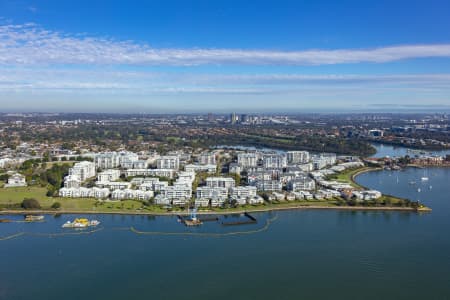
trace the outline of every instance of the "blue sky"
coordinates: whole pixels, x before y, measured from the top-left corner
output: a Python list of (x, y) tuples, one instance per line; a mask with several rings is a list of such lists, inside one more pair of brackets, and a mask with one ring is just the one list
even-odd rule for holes
[(0, 111), (149, 112), (268, 112), (337, 111), (450, 110), (450, 1), (192, 1), (20, 1), (0, 0)]

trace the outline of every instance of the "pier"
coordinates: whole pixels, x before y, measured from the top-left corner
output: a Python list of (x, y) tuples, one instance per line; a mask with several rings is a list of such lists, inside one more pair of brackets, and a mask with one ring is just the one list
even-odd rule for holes
[(248, 213), (246, 212), (245, 211), (244, 216), (248, 219), (243, 221), (226, 222), (222, 222), (222, 225), (225, 226), (235, 226), (240, 225), (255, 224), (257, 223), (257, 219)]

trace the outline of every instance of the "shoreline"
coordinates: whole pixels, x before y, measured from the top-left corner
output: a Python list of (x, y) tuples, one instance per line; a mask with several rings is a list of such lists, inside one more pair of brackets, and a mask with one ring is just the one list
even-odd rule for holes
[[(247, 212), (264, 212), (290, 210), (310, 209), (319, 210), (364, 211), (388, 211), (421, 212), (430, 212), (433, 210), (428, 207), (415, 208), (411, 207), (393, 206), (350, 206), (346, 205), (342, 206), (335, 206), (331, 204), (323, 206), (321, 205), (305, 205), (299, 202), (291, 204), (287, 203), (281, 204), (271, 204), (270, 207), (258, 206), (248, 208), (241, 208), (219, 211), (221, 210), (201, 210), (196, 213), (199, 215), (220, 215), (241, 214)], [(140, 211), (120, 210), (114, 211), (76, 210), (52, 210), (46, 209), (40, 210), (6, 209), (0, 211), (0, 215), (16, 215), (39, 214), (59, 215), (57, 214), (93, 215), (97, 214), (124, 215), (160, 216), (190, 215), (188, 211), (169, 211), (165, 212), (149, 211)], [(382, 171), (384, 168), (376, 167), (366, 167), (357, 170), (349, 177), (349, 181), (358, 188), (363, 189), (369, 189), (355, 181), (356, 177), (367, 172)], [(408, 199), (386, 194), (381, 195), (394, 198), (400, 200), (406, 200)]]
[[(260, 207), (253, 209), (246, 209), (231, 211), (198, 211), (196, 215), (223, 215), (240, 214), (248, 212), (268, 212), (273, 211), (296, 210), (330, 210), (353, 211), (393, 211), (416, 212), (430, 212), (433, 210), (429, 208), (416, 209), (411, 207), (374, 207), (352, 206), (313, 206), (315, 205), (307, 206), (296, 205), (298, 206), (293, 206), (276, 207), (264, 208)], [(39, 214), (56, 215), (61, 214), (75, 214), (79, 215), (83, 214), (90, 215), (101, 214), (108, 215), (126, 215), (159, 216), (166, 216), (189, 215), (190, 213), (186, 211), (168, 212), (125, 212), (119, 211), (115, 212), (113, 211), (109, 212), (101, 211), (64, 211), (42, 210), (5, 210), (0, 211), (0, 215), (16, 215)]]

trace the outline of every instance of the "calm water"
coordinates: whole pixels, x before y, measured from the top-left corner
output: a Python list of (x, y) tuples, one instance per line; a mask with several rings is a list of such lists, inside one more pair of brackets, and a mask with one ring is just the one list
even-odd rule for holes
[[(413, 156), (416, 154), (409, 152), (408, 153), (409, 148), (403, 147), (394, 146), (385, 144), (379, 144), (375, 143), (371, 145), (376, 148), (377, 152), (376, 154), (371, 157), (387, 157), (385, 156), (394, 157), (404, 156), (406, 155)], [(440, 151), (425, 151), (427, 154), (443, 156), (450, 154), (450, 150), (444, 150)]]
[[(354, 212), (305, 210), (255, 214), (259, 224), (225, 228), (216, 223), (208, 223), (198, 229), (189, 229), (180, 225), (174, 217), (117, 216), (101, 215), (94, 217), (102, 221), (103, 230), (89, 235), (48, 236), (47, 233), (73, 232), (60, 230), (60, 225), (75, 216), (47, 217), (45, 223), (18, 223), (0, 224), (0, 237), (20, 232), (28, 232), (24, 236), (0, 242), (0, 299), (177, 299), (302, 299), (450, 299), (450, 169), (428, 169), (429, 184), (421, 184), (420, 179), (424, 171), (417, 168), (398, 172), (386, 171), (363, 174), (357, 178), (360, 183), (392, 194), (420, 199), (435, 210), (431, 213), (421, 214), (401, 212)], [(251, 234), (214, 236), (164, 235), (138, 235), (128, 230), (131, 225), (141, 231), (176, 233), (223, 234), (237, 231), (258, 232)], [(277, 218), (266, 228), (267, 219)], [(409, 185), (411, 180), (417, 180), (417, 185)], [(423, 192), (416, 192), (419, 186)]]

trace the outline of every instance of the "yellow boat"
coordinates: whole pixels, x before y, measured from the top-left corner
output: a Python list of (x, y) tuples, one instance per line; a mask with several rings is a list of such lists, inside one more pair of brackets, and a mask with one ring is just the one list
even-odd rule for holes
[(89, 221), (88, 219), (82, 218), (78, 218), (73, 221), (73, 222), (68, 221), (61, 227), (66, 228), (86, 228), (92, 226), (96, 226), (100, 224), (100, 222), (96, 220)]

